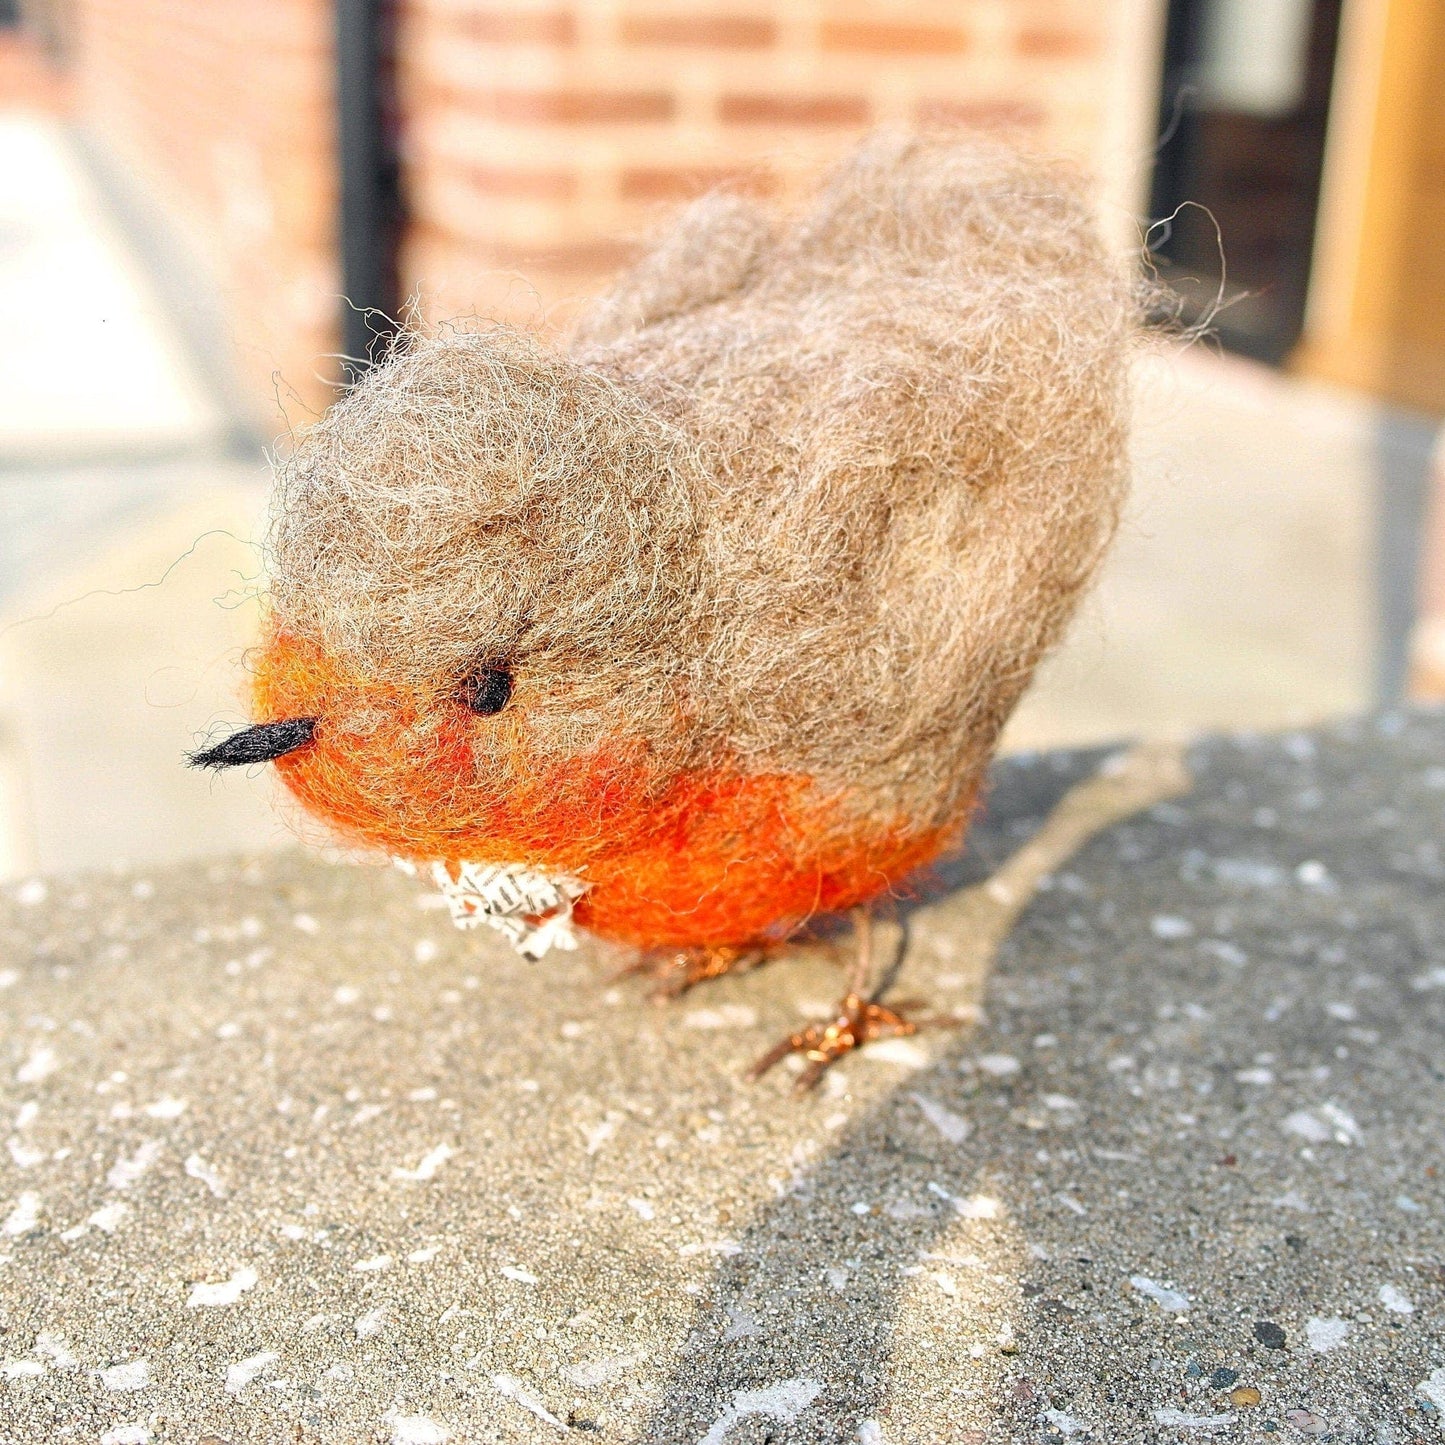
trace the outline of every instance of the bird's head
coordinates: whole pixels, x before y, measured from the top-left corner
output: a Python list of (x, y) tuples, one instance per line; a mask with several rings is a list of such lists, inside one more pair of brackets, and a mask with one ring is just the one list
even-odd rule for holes
[(194, 756), (199, 765), (220, 767), (272, 759), (301, 803), (349, 837), (412, 859), (481, 858), (576, 869), (599, 849), (622, 840), (684, 765), (697, 736), (689, 683), (705, 607), (693, 467), (685, 442), (612, 381), (508, 330), (413, 341), (373, 372), (303, 437), (278, 473), (271, 536), (271, 584), (267, 632), (254, 663), (254, 726)]

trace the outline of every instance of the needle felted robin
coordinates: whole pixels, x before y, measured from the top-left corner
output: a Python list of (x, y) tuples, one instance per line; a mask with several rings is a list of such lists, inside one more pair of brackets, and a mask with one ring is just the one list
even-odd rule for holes
[[(300, 802), (350, 840), (382, 849), (437, 878), (460, 922), (492, 922), (531, 955), (571, 941), (570, 924), (681, 962), (683, 982), (723, 971), (794, 936), (814, 916), (863, 907), (960, 839), (1000, 728), (1085, 587), (1114, 529), (1125, 484), (1125, 359), (1136, 313), (1130, 277), (1105, 253), (1073, 175), (976, 140), (877, 135), (835, 171), (809, 208), (778, 224), (740, 198), (706, 197), (597, 305), (564, 351), (504, 327), (409, 337), (306, 434), (280, 468), (274, 502), (268, 622), (254, 671), (254, 725), (192, 757), (211, 768), (272, 760)], [(820, 1062), (867, 1038), (912, 1027), (854, 985), (833, 1025), (790, 1041)]]

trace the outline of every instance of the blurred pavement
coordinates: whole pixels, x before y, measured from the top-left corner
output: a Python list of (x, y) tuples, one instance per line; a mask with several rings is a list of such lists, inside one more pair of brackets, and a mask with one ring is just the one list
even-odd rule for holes
[[(1200, 348), (1146, 355), (1136, 369), (1135, 476), (1132, 498), (1101, 582), (1076, 619), (1067, 646), (1046, 665), (1008, 730), (1008, 745), (1040, 747), (1218, 728), (1278, 728), (1359, 711), (1373, 700), (1379, 628), (1376, 538), (1383, 469), (1380, 408), (1367, 399)], [(1422, 477), (1429, 434), (1421, 428), (1419, 465)]]
[(0, 314), (5, 317), (7, 343), (0, 361), (0, 466), (53, 465), (65, 459), (193, 448), (219, 436), (226, 421), (192, 375), (136, 259), (130, 256), (80, 168), (57, 122), (39, 115), (0, 113)]
[[(264, 506), (265, 466), (228, 443), (236, 425), (191, 354), (55, 121), (0, 115), (0, 298), (20, 343), (0, 351), (0, 878), (126, 861), (137, 865), (275, 845), (291, 836), (273, 806), (269, 776), (198, 777), (179, 766), (183, 750), (244, 715), (243, 651), (256, 625), (257, 537)], [(1295, 380), (1197, 348), (1188, 354), (1158, 352), (1140, 363), (1135, 496), (1101, 586), (1006, 733), (1014, 750), (1223, 728), (1270, 728), (1336, 717), (1368, 706), (1403, 666), (1412, 510), (1422, 499), (1428, 433), (1351, 394)]]
[(254, 627), (255, 534), (264, 503), (265, 469), (260, 459), (240, 461), (229, 444), (236, 427), (194, 368), (141, 264), (129, 251), (57, 122), (40, 115), (0, 114), (0, 309), (6, 317), (7, 345), (0, 352), (0, 877), (127, 858), (163, 860), (267, 843), (284, 835), (259, 787), (200, 786), (179, 768), (180, 754), (216, 718), (238, 719), (241, 652)]

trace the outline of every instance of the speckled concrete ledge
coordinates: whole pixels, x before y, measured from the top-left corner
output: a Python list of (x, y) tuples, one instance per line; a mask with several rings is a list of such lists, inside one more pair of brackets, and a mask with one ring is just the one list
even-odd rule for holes
[(1445, 1438), (1445, 715), (1372, 719), (1306, 736), (1208, 741), (1189, 752), (1193, 789), (1099, 830), (1069, 859), (1046, 852), (1101, 756), (1063, 755), (1004, 763), (969, 854), (940, 878), (945, 897), (916, 912), (899, 992), (978, 1002), (980, 957), (997, 955), (976, 1026), (879, 1047), (836, 1068), (814, 1096), (794, 1097), (785, 1071), (747, 1086), (746, 1063), (839, 991), (838, 966), (815, 953), (656, 1006), (596, 948), (527, 966), (489, 938), (457, 934), (402, 875), (295, 855), (11, 887), (0, 907), (0, 1437), (7, 1442), (496, 1442), (580, 1439), (667, 1444), (1319, 1440), (1404, 1444)]

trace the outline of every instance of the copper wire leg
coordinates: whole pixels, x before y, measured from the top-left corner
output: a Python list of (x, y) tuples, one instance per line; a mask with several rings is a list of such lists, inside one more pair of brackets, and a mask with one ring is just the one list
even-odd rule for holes
[(872, 961), (872, 944), (873, 936), (871, 912), (862, 908), (852, 911), (856, 944), (854, 961), (851, 973), (847, 996), (863, 996), (867, 990)]
[(847, 993), (839, 1004), (836, 1016), (829, 1022), (810, 1025), (788, 1036), (754, 1063), (746, 1076), (754, 1081), (790, 1054), (801, 1053), (808, 1062), (794, 1084), (799, 1092), (813, 1088), (829, 1066), (848, 1053), (878, 1039), (910, 1036), (922, 1028), (953, 1027), (962, 1021), (948, 1015), (915, 1022), (868, 995), (868, 980), (872, 964), (872, 938), (871, 915), (861, 908), (853, 913), (857, 945)]

